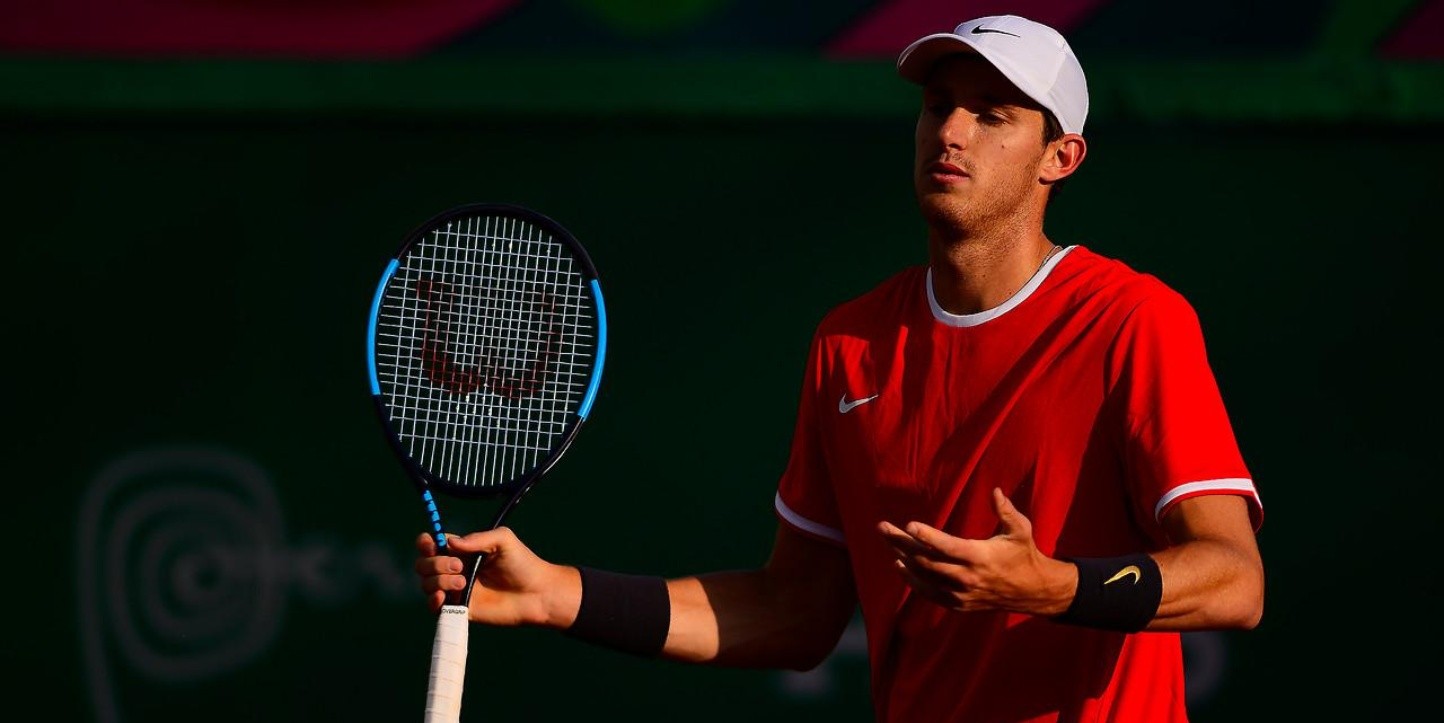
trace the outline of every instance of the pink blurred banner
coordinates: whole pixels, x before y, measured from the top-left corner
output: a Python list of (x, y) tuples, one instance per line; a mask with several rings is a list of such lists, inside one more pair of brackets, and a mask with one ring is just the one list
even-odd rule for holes
[(0, 49), (73, 55), (84, 54), (156, 56), (282, 56), (313, 58), (392, 58), (420, 54), (481, 23), (491, 20), (523, 0), (45, 0), (0, 3)]
[(1051, 26), (1065, 33), (1084, 20), (1099, 7), (1107, 4), (1108, 0), (983, 0), (967, 2), (940, 2), (936, 0), (889, 0), (873, 7), (861, 20), (833, 41), (828, 48), (829, 54), (841, 57), (893, 56), (913, 40), (927, 33), (948, 31), (965, 19), (1002, 14), (1020, 15)]

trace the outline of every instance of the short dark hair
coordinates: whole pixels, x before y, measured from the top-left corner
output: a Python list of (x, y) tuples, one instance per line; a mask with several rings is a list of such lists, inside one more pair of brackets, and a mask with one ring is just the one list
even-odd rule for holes
[[(1053, 112), (1042, 108), (1043, 122), (1042, 142), (1045, 147), (1049, 144), (1063, 137), (1064, 133), (1060, 124)], [(1067, 178), (1063, 178), (1053, 182), (1049, 190), (1048, 200), (1049, 204), (1060, 191)]]

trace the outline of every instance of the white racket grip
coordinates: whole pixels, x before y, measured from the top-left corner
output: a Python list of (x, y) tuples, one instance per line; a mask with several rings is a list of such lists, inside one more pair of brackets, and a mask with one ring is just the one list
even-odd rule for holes
[(425, 713), (425, 723), (459, 723), (464, 683), (468, 637), (468, 607), (456, 605), (444, 605), (440, 611), (432, 653), (432, 658)]

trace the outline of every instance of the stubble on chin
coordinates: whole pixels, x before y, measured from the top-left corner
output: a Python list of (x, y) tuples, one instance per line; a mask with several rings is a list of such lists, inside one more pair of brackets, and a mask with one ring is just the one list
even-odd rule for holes
[(958, 199), (948, 198), (945, 194), (922, 192), (918, 194), (917, 201), (921, 216), (929, 228), (948, 236), (965, 236), (968, 229), (973, 225), (967, 204)]

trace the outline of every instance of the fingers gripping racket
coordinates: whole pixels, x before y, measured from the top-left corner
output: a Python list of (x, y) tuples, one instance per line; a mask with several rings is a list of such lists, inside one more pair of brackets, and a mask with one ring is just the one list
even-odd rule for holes
[[(491, 527), (497, 528), (530, 488), (555, 465), (571, 443), (595, 401), (605, 357), (607, 330), (604, 304), (595, 269), (583, 247), (558, 223), (527, 208), (497, 204), (475, 204), (444, 211), (412, 231), (385, 269), (372, 301), (367, 342), (369, 385), (387, 439), (421, 495), (439, 554), (450, 554), (435, 492), (464, 498), (503, 498)], [(426, 702), (426, 723), (456, 723), (459, 719), (467, 654), (469, 598), (482, 558), (467, 559), (465, 590), (449, 593), (438, 619)]]

